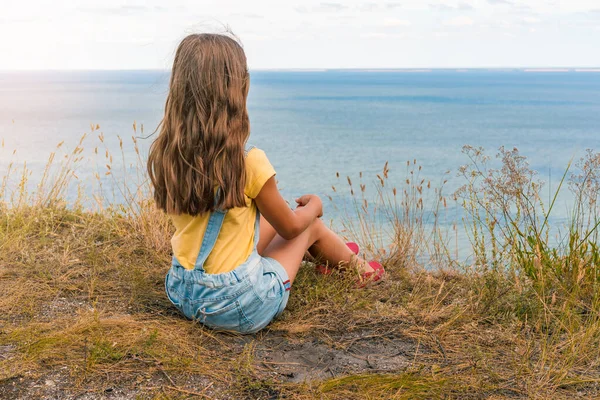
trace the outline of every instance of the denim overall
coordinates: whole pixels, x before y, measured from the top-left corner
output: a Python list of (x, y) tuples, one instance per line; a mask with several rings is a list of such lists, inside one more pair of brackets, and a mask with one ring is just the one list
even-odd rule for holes
[[(210, 328), (245, 333), (253, 333), (262, 329), (283, 312), (289, 297), (290, 283), (285, 269), (274, 259), (260, 256), (256, 248), (259, 238), (259, 227), (260, 215), (257, 209), (254, 233), (254, 243), (252, 252), (246, 261), (230, 272), (215, 274), (205, 273), (203, 266), (216, 242), (227, 211), (216, 210), (211, 213), (196, 262), (193, 270), (185, 269), (173, 255), (172, 265), (165, 279), (165, 290), (170, 301), (189, 319), (197, 321)], [(246, 150), (246, 154), (250, 151), (251, 147)]]

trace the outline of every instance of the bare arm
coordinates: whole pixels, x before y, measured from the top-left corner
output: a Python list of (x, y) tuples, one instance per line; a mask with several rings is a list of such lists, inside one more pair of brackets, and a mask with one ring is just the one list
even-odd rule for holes
[(293, 239), (300, 234), (316, 219), (322, 215), (322, 203), (318, 196), (314, 195), (306, 195), (296, 200), (300, 207), (295, 210), (291, 210), (279, 192), (276, 183), (275, 178), (271, 177), (264, 185), (255, 199), (260, 212), (264, 217), (273, 227), (278, 234), (287, 240)]

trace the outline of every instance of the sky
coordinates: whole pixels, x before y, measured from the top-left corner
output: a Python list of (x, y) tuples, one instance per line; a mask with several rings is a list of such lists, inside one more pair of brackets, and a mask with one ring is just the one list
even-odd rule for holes
[(194, 0), (156, 0), (134, 1), (100, 0), (75, 1), (61, 0), (0, 0), (0, 70), (97, 69), (170, 69), (177, 43), (187, 34), (199, 32), (219, 32), (228, 27), (242, 40), (250, 69), (398, 68), (600, 67), (600, 0), (408, 0), (386, 1), (360, 0), (250, 0)]

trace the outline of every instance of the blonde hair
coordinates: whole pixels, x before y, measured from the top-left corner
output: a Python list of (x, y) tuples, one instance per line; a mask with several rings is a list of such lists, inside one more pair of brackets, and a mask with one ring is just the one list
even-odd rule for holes
[[(158, 207), (170, 214), (189, 214), (193, 216), (217, 209), (226, 209), (245, 206), (244, 188), (245, 183), (244, 147), (249, 135), (249, 121), (246, 103), (249, 87), (249, 77), (245, 54), (239, 42), (230, 36), (218, 34), (192, 34), (183, 39), (177, 49), (171, 74), (169, 91), (159, 135), (151, 145), (147, 167), (154, 190), (154, 198)], [(215, 191), (218, 187), (220, 196), (215, 197)]]

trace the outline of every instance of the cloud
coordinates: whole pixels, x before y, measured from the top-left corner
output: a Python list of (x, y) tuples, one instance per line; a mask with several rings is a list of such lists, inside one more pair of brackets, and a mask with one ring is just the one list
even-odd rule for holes
[(520, 19), (526, 24), (537, 24), (541, 22), (541, 20), (540, 19), (536, 17), (531, 17), (527, 16)]
[(362, 38), (373, 39), (380, 39), (387, 38), (389, 35), (385, 33), (377, 32), (372, 32), (368, 33), (362, 34), (360, 35)]
[(506, 0), (487, 0), (488, 2), (489, 3), (495, 5), (511, 5), (513, 4), (512, 1)]
[(258, 41), (262, 41), (269, 40), (271, 37), (268, 35), (251, 33), (247, 33), (245, 34), (244, 35), (244, 41), (254, 41), (254, 42)]
[(348, 8), (347, 6), (341, 3), (323, 2), (325, 3), (321, 3), (320, 6), (325, 9), (329, 9), (333, 11), (339, 11)]
[(474, 24), (474, 20), (472, 18), (465, 16), (457, 16), (457, 17), (445, 20), (444, 23), (445, 26), (453, 26), (457, 27), (464, 26), (470, 26)]
[(388, 18), (383, 21), (383, 26), (388, 27), (411, 26), (412, 25), (411, 21), (401, 19), (393, 18)]
[(253, 13), (233, 13), (229, 15), (233, 17), (241, 17), (251, 19), (264, 19), (264, 16), (262, 15), (257, 14)]
[(470, 11), (475, 9), (473, 6), (467, 3), (463, 2), (460, 2), (462, 3), (447, 5), (449, 4), (436, 4), (432, 3), (428, 6), (433, 9), (437, 9), (441, 11), (453, 11), (457, 10), (466, 11)]
[(170, 10), (170, 8), (159, 6), (130, 5), (124, 5), (122, 6), (117, 6), (79, 7), (78, 11), (86, 13), (98, 14), (111, 15), (126, 16), (133, 15), (139, 15), (144, 13), (155, 12), (164, 12)]
[(400, 8), (403, 6), (402, 3), (392, 2), (391, 3), (387, 3), (383, 6), (387, 9), (391, 9)]
[(5, 24), (14, 23), (28, 23), (37, 22), (52, 21), (52, 18), (49, 17), (43, 18), (32, 16), (14, 17), (8, 16), (2, 15), (4, 16), (0, 16), (0, 23), (7, 23)]
[(397, 39), (401, 39), (410, 37), (411, 36), (404, 33), (396, 33), (374, 32), (369, 32), (367, 33), (360, 34), (360, 37), (366, 39), (387, 39), (392, 38)]
[(357, 6), (358, 9), (364, 11), (385, 10), (392, 10), (394, 9), (403, 7), (403, 3), (394, 2), (390, 2), (383, 4), (376, 2), (367, 2), (369, 3), (364, 3)]
[(480, 24), (479, 27), (485, 29), (493, 29), (498, 30), (496, 29), (505, 30), (512, 29), (514, 26), (513, 21), (506, 19), (496, 19), (498, 20), (491, 21), (488, 23), (484, 24)]
[(296, 11), (301, 13), (324, 12), (322, 13), (333, 12), (337, 12), (350, 8), (346, 5), (341, 3), (329, 2), (322, 2), (316, 6), (312, 7), (301, 6), (295, 8)]

